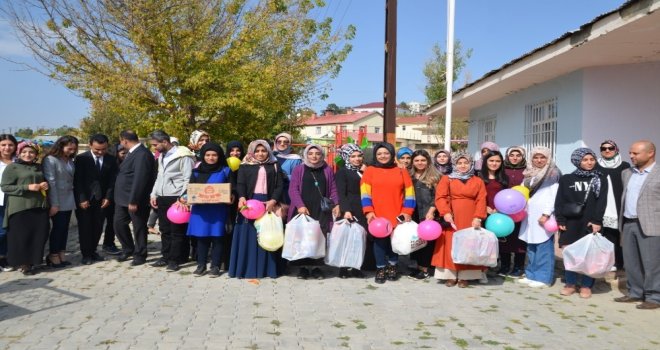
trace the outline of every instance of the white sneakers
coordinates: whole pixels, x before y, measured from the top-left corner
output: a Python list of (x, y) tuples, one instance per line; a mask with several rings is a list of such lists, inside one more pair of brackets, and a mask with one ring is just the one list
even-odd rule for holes
[(516, 281), (517, 283), (526, 285), (533, 288), (539, 288), (548, 287), (548, 284), (538, 281), (530, 280), (525, 277), (517, 280)]
[(482, 272), (482, 277), (480, 278), (478, 283), (481, 284), (488, 284), (489, 282), (486, 272)]
[(515, 280), (517, 283), (522, 284), (527, 284), (533, 281), (529, 279), (528, 279), (525, 277)]

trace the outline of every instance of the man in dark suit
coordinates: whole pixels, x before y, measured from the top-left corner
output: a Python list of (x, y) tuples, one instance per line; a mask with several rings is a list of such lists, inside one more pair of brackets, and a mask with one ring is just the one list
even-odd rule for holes
[[(147, 223), (150, 207), (150, 199), (149, 195), (154, 183), (155, 175), (155, 160), (150, 151), (140, 143), (137, 134), (130, 130), (120, 132), (120, 143), (128, 150), (128, 154), (119, 167), (119, 172), (115, 184), (115, 206), (114, 227), (118, 238), (122, 246), (122, 252), (117, 260), (121, 262), (133, 257), (131, 265), (135, 266), (145, 264), (147, 255)], [(133, 224), (133, 236), (130, 229), (129, 223)]]
[(82, 257), (82, 264), (88, 265), (95, 261), (100, 261), (104, 260), (96, 251), (101, 235), (105, 218), (104, 210), (109, 207), (113, 199), (114, 186), (118, 170), (116, 158), (107, 153), (109, 141), (106, 135), (96, 134), (90, 137), (90, 150), (75, 157), (74, 192), (76, 203), (76, 215), (78, 222), (79, 240)]

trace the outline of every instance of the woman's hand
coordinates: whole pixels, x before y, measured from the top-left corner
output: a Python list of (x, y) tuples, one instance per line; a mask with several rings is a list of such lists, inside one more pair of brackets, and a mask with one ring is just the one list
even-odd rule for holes
[(431, 207), (426, 214), (425, 217), (426, 220), (433, 220), (435, 217), (435, 208), (433, 207)]
[(448, 213), (444, 215), (444, 220), (448, 223), (452, 224), (454, 223), (453, 219), (453, 215), (450, 213)]
[(309, 217), (309, 212), (307, 208), (305, 207), (301, 207), (297, 209), (297, 213), (300, 214), (308, 215)]
[(332, 215), (336, 218), (338, 218), (340, 215), (340, 210), (339, 205), (336, 205), (332, 210)]
[(353, 220), (353, 216), (351, 212), (347, 211), (344, 214), (344, 219), (351, 220)]
[(497, 213), (497, 210), (489, 207), (487, 205), (487, 214), (490, 214)]
[(483, 219), (478, 218), (474, 218), (472, 221), (472, 227), (476, 229), (477, 229), (481, 228), (482, 220)]
[(29, 184), (28, 186), (28, 190), (36, 192), (41, 190), (40, 184)]
[(543, 226), (548, 219), (549, 217), (546, 215), (541, 215), (538, 220), (538, 223)]
[(564, 225), (558, 225), (559, 230), (562, 231), (566, 231), (566, 226)]
[(190, 207), (184, 203), (179, 202), (175, 202), (175, 204), (179, 209), (187, 212), (190, 211)]
[(240, 197), (238, 201), (237, 207), (240, 212), (242, 208), (245, 207), (246, 203), (246, 199), (244, 197)]
[(55, 215), (59, 212), (59, 207), (57, 206), (52, 206), (51, 208), (50, 206), (49, 212), (49, 216), (51, 216), (51, 217)]
[(274, 208), (277, 203), (277, 201), (273, 199), (272, 199), (265, 202), (266, 212), (272, 212)]
[(595, 233), (600, 232), (601, 228), (601, 225), (591, 223), (590, 221), (587, 225), (589, 227), (591, 227), (592, 231), (592, 233)]
[(369, 223), (376, 217), (375, 214), (376, 213), (370, 212), (366, 214), (367, 223)]
[(410, 222), (412, 219), (410, 215), (405, 213), (402, 213), (399, 215), (404, 217), (404, 222)]

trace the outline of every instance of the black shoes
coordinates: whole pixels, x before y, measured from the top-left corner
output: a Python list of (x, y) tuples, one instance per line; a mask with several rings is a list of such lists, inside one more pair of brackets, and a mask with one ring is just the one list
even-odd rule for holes
[(375, 283), (380, 284), (381, 284), (385, 283), (386, 279), (386, 273), (385, 268), (377, 268), (375, 278)]
[(397, 265), (389, 265), (385, 268), (386, 272), (386, 276), (387, 280), (392, 281), (396, 281), (398, 278), (398, 272)]
[(155, 262), (150, 265), (150, 266), (155, 267), (163, 267), (168, 266), (168, 262), (162, 258), (155, 261)]
[(313, 268), (312, 272), (311, 273), (312, 278), (319, 280), (323, 280), (325, 278), (325, 274), (323, 272), (320, 268)]
[(64, 267), (64, 265), (60, 263), (55, 263), (51, 260), (49, 256), (48, 256), (45, 258), (46, 264), (48, 267), (56, 268), (60, 268)]
[(102, 248), (103, 251), (108, 254), (113, 255), (119, 255), (121, 252), (116, 246), (112, 245), (103, 245)]
[(139, 266), (144, 264), (147, 262), (143, 259), (133, 259), (133, 260), (130, 265), (133, 266)]
[(339, 273), (338, 277), (342, 279), (353, 278), (364, 278), (364, 274), (358, 269), (343, 267), (339, 269)]
[(117, 257), (116, 261), (120, 262), (124, 262), (132, 258), (133, 257), (129, 254), (123, 253)]
[(350, 277), (349, 269), (345, 267), (343, 267), (339, 269), (339, 273), (338, 277), (342, 279), (346, 279)]
[(175, 272), (179, 270), (179, 265), (174, 262), (169, 262), (167, 265), (166, 271), (171, 272)]
[(430, 274), (428, 272), (420, 270), (415, 271), (417, 272), (412, 272), (409, 276), (410, 278), (418, 280), (424, 280), (430, 278)]
[(93, 263), (93, 259), (90, 257), (83, 257), (81, 261), (81, 264), (84, 265), (91, 265)]
[(103, 261), (106, 259), (98, 254), (99, 253), (93, 252), (91, 258), (94, 262)]
[(206, 266), (198, 266), (196, 270), (193, 273), (194, 276), (197, 277), (203, 276), (206, 272)]
[(209, 272), (208, 273), (209, 277), (214, 278), (220, 277), (222, 273), (220, 271), (219, 267), (215, 266), (211, 266), (211, 268)]
[(306, 280), (307, 279), (310, 277), (310, 273), (308, 269), (303, 267), (300, 267), (298, 273), (297, 278)]

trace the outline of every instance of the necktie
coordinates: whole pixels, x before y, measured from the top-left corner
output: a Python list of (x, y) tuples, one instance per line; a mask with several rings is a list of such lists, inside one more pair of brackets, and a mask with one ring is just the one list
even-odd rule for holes
[(101, 164), (100, 159), (97, 157), (95, 162), (97, 170), (98, 170), (100, 173), (102, 168)]

